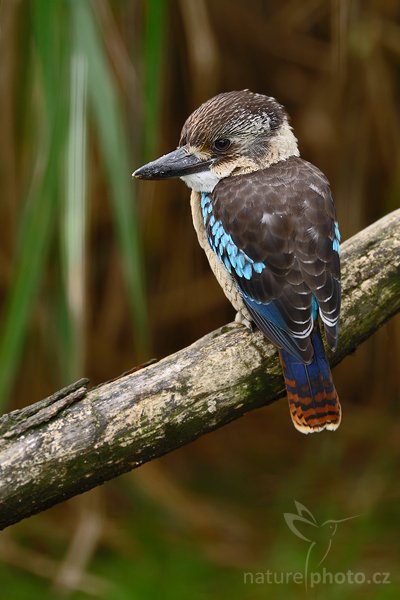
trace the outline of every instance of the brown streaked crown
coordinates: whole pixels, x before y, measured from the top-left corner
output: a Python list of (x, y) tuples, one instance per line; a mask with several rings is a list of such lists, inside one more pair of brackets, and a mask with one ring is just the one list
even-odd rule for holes
[(246, 90), (222, 93), (205, 102), (188, 117), (182, 129), (180, 141), (180, 146), (188, 144), (193, 147), (207, 151), (211, 150), (215, 141), (222, 138), (231, 138), (266, 137), (266, 142), (287, 118), (284, 108), (273, 98)]

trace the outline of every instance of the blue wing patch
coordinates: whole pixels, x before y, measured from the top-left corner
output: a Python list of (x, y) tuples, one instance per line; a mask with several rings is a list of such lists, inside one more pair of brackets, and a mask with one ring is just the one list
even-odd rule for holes
[(231, 235), (226, 233), (220, 220), (216, 220), (212, 212), (212, 202), (210, 196), (204, 192), (201, 195), (201, 207), (204, 224), (206, 229), (209, 243), (213, 250), (224, 264), (230, 274), (233, 269), (238, 276), (250, 280), (252, 276), (253, 272), (260, 273), (267, 267), (263, 262), (254, 262), (245, 252), (238, 248), (232, 239)]
[(286, 350), (301, 363), (305, 363), (299, 345), (300, 340), (298, 340), (291, 334), (278, 309), (273, 301), (267, 304), (257, 303), (252, 299), (243, 294), (243, 299), (257, 327), (279, 348)]
[(312, 301), (312, 315), (313, 321), (316, 321), (318, 313), (319, 308), (318, 303), (314, 295), (313, 294)]
[(340, 243), (341, 237), (339, 229), (338, 223), (336, 220), (334, 224), (335, 226), (334, 235), (333, 246), (333, 250), (337, 252), (339, 255), (340, 251)]

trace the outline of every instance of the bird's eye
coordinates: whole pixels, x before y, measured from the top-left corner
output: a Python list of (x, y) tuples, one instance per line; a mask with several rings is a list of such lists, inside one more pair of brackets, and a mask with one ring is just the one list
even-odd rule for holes
[(231, 145), (231, 141), (229, 139), (225, 138), (220, 138), (214, 141), (213, 148), (218, 151), (223, 151), (227, 150), (230, 146)]

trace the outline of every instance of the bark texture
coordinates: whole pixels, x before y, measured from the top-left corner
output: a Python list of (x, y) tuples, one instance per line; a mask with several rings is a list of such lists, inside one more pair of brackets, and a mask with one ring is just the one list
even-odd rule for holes
[[(3, 416), (0, 420), (0, 529), (139, 466), (145, 462), (171, 451), (239, 417), (248, 411), (270, 403), (284, 394), (284, 386), (276, 351), (259, 332), (251, 333), (242, 326), (232, 323), (207, 335), (190, 346), (152, 365), (91, 390), (87, 392), (87, 380), (82, 380), (44, 400), (26, 408)], [(343, 303), (339, 349), (330, 359), (333, 365), (339, 362), (400, 309), (400, 209), (378, 221), (343, 244), (342, 251)]]

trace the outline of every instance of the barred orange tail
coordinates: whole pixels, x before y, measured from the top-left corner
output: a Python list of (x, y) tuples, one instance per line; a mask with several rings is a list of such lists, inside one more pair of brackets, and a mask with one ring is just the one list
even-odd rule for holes
[(333, 381), (329, 365), (324, 350), (319, 330), (317, 327), (312, 334), (312, 341), (314, 349), (314, 356), (311, 364), (305, 364), (300, 362), (285, 350), (280, 350), (280, 357), (284, 375), (291, 417), (295, 428), (305, 434), (326, 430), (337, 430), (341, 420), (341, 408), (338, 396)]

